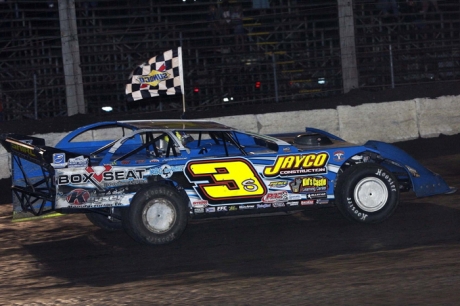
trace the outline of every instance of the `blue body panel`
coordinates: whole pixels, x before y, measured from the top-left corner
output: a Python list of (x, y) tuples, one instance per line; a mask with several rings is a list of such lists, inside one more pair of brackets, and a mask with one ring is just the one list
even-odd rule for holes
[[(429, 196), (439, 194), (448, 193), (452, 191), (452, 188), (448, 186), (446, 182), (437, 174), (431, 171), (425, 167), (404, 151), (390, 144), (378, 141), (368, 141), (364, 146), (373, 150), (377, 150), (381, 156), (385, 159), (391, 160), (401, 165), (407, 171), (412, 182), (414, 192), (415, 192), (418, 197)], [(408, 166), (416, 170), (419, 175), (419, 177), (410, 174), (410, 170), (406, 167)]]

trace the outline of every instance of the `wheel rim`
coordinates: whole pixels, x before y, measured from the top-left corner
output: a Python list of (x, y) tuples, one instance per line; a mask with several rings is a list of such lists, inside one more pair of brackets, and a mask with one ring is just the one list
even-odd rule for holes
[(145, 207), (143, 211), (143, 217), (142, 215), (144, 225), (148, 228), (151, 232), (160, 234), (169, 231), (172, 227), (175, 222), (176, 218), (176, 211), (172, 203), (165, 199), (156, 199), (149, 202)]
[(366, 212), (374, 212), (379, 210), (383, 208), (387, 202), (388, 198), (388, 189), (384, 182), (377, 178), (369, 177), (370, 178), (365, 178), (358, 182), (354, 190), (354, 198), (357, 206), (362, 210)]

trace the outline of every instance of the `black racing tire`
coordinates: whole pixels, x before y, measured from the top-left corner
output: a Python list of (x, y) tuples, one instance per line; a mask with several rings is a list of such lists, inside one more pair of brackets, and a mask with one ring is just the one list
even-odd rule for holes
[(140, 191), (136, 194), (128, 209), (125, 212), (123, 218), (123, 227), (129, 236), (141, 243), (152, 245), (158, 245), (170, 243), (178, 239), (184, 230), (188, 222), (188, 208), (186, 198), (178, 192), (176, 188), (166, 185), (159, 185), (157, 186), (151, 186)]
[(335, 189), (335, 203), (337, 208), (347, 219), (363, 223), (378, 223), (383, 221), (390, 217), (396, 209), (399, 203), (399, 185), (395, 176), (387, 169), (377, 164), (369, 163), (363, 163), (351, 167), (339, 176)]
[(112, 220), (109, 219), (107, 215), (97, 213), (93, 212), (88, 212), (90, 213), (86, 213), (86, 216), (89, 221), (94, 225), (106, 231), (115, 231), (122, 230), (123, 228), (121, 220), (116, 219)]

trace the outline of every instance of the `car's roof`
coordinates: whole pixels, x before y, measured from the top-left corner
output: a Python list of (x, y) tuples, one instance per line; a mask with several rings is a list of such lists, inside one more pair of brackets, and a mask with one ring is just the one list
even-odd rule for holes
[(222, 130), (226, 131), (235, 130), (235, 129), (219, 123), (213, 121), (203, 120), (169, 120), (163, 119), (161, 120), (145, 120), (123, 121), (118, 121), (123, 124), (131, 126), (137, 129), (150, 129), (173, 130)]

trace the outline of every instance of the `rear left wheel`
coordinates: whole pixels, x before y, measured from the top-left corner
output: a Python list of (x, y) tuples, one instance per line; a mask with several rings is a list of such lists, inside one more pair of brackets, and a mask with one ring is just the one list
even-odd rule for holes
[(187, 203), (184, 197), (178, 193), (174, 187), (163, 185), (158, 186), (153, 186), (138, 192), (132, 202), (123, 219), (123, 226), (128, 234), (140, 243), (156, 245), (169, 243), (177, 239), (185, 229), (188, 219)]

